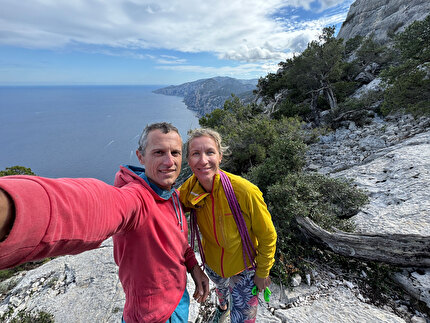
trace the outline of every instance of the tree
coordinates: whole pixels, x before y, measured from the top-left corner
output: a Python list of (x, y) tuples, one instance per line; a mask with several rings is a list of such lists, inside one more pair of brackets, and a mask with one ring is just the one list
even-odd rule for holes
[(417, 115), (430, 114), (430, 66), (429, 62), (430, 58), (430, 14), (424, 21), (416, 21), (395, 37), (395, 48), (400, 52), (398, 65), (392, 66), (381, 74), (389, 86), (384, 93), (384, 102), (381, 109), (384, 114), (388, 114), (397, 111), (403, 111)]
[(410, 59), (418, 61), (422, 63), (430, 60), (430, 14), (422, 21), (416, 21), (406, 28), (406, 30), (395, 37), (395, 43), (396, 47), (400, 50), (402, 57), (406, 60)]
[(21, 166), (14, 166), (10, 167), (6, 167), (5, 170), (1, 171), (0, 172), (0, 177), (4, 176), (15, 175), (35, 175), (30, 168), (28, 168)]
[(290, 174), (299, 172), (305, 164), (305, 158), (306, 146), (302, 138), (292, 138), (287, 132), (275, 138), (274, 142), (272, 143), (267, 151), (267, 157), (262, 160), (261, 163), (251, 168), (247, 176), (248, 179), (259, 187), (263, 194), (266, 194), (268, 187)]
[(376, 63), (380, 64), (386, 61), (388, 59), (385, 57), (387, 50), (385, 47), (375, 42), (372, 35), (370, 35), (364, 39), (361, 44), (357, 51), (357, 61), (361, 66), (365, 66), (371, 63)]
[(312, 41), (301, 55), (292, 58), (280, 63), (284, 70), (284, 74), (283, 78), (288, 89), (297, 89), (307, 97), (310, 101), (310, 108), (313, 119), (319, 124), (318, 98), (323, 94), (329, 105), (332, 110), (337, 109), (337, 101), (333, 86), (333, 83), (340, 79), (342, 72), (342, 60), (344, 49), (343, 40), (334, 38), (335, 27), (325, 27), (318, 41)]
[(203, 127), (207, 127), (215, 129), (221, 134), (224, 144), (229, 147), (229, 151), (233, 151), (234, 155), (228, 156), (228, 152), (224, 155), (222, 167), (226, 170), (237, 174), (241, 174), (247, 172), (249, 168), (261, 162), (265, 159), (268, 145), (273, 141), (276, 131), (269, 117), (261, 113), (262, 111), (257, 105), (253, 104), (243, 105), (239, 98), (233, 95), (231, 100), (226, 100), (223, 109), (216, 109), (210, 113), (199, 119), (199, 124)]

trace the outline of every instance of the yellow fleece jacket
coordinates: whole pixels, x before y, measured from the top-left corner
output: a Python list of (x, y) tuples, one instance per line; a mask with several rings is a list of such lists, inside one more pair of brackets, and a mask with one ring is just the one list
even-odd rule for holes
[[(215, 174), (213, 185), (211, 193), (206, 192), (198, 181), (196, 176), (192, 175), (179, 189), (181, 201), (187, 209), (196, 208), (197, 221), (202, 237), (203, 248), (207, 264), (221, 277), (232, 277), (245, 269), (242, 251), (242, 244), (239, 232), (220, 180), (220, 174)], [(254, 184), (239, 176), (224, 171), (230, 180), (237, 199), (251, 239), (257, 252), (256, 260), (257, 268), (256, 272), (257, 276), (264, 278), (268, 276), (271, 268), (273, 266), (277, 235), (269, 213), (261, 192)], [(250, 266), (248, 258), (246, 266)]]

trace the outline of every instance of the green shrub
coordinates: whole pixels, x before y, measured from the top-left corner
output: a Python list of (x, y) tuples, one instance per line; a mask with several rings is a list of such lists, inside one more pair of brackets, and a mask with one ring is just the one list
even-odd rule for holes
[[(368, 199), (365, 193), (355, 188), (350, 181), (332, 178), (316, 173), (291, 173), (275, 184), (268, 188), (266, 199), (272, 213), (273, 212), (274, 220), (282, 231), (288, 231), (292, 219), (298, 216), (309, 217), (323, 228), (327, 230), (332, 230), (332, 227), (348, 231), (352, 230), (351, 223), (346, 220), (358, 212), (360, 207), (366, 203)], [(277, 219), (277, 214), (282, 214), (281, 218)]]
[(343, 102), (347, 99), (356, 91), (358, 87), (356, 82), (350, 81), (340, 81), (333, 84), (334, 90), (335, 93), (339, 103)]
[(10, 322), (13, 323), (53, 323), (55, 322), (54, 317), (53, 315), (44, 311), (37, 312), (36, 314), (28, 313), (30, 312), (20, 311), (17, 316), (13, 318)]
[(416, 116), (430, 114), (430, 80), (425, 71), (415, 70), (398, 77), (389, 88), (385, 91), (384, 96), (385, 100), (381, 108), (382, 113), (385, 115), (392, 113), (410, 113)]
[(200, 126), (205, 127), (212, 128), (216, 128), (224, 123), (225, 119), (229, 116), (229, 112), (223, 109), (214, 109), (212, 112), (207, 114), (199, 119), (199, 122)]
[(274, 119), (280, 119), (283, 117), (298, 117), (305, 118), (311, 113), (310, 108), (308, 104), (299, 104), (295, 103), (289, 98), (287, 98), (287, 99), (278, 104), (277, 108), (276, 109), (270, 116)]
[(430, 61), (430, 14), (424, 20), (420, 21), (416, 21), (407, 27), (404, 32), (403, 32), (395, 36), (395, 45), (400, 51), (403, 59), (408, 60), (410, 59), (415, 60), (421, 63)]
[[(261, 77), (258, 82), (257, 86), (257, 90), (254, 92), (259, 94), (260, 96), (269, 98), (274, 99), (275, 95), (282, 89), (287, 88), (287, 81), (282, 73), (268, 73), (265, 77)], [(284, 67), (280, 62), (279, 66)]]
[(238, 174), (244, 174), (253, 166), (263, 162), (267, 155), (267, 150), (277, 135), (275, 125), (269, 117), (264, 115), (260, 115), (248, 121), (237, 122), (234, 126), (228, 128), (222, 127), (217, 129), (223, 137), (224, 143), (229, 146), (229, 151), (234, 153), (223, 158), (222, 167), (228, 171)]
[(14, 166), (10, 167), (6, 167), (5, 170), (0, 171), (0, 177), (4, 176), (15, 175), (36, 175), (32, 172), (31, 168), (27, 168), (22, 166)]
[(356, 214), (360, 207), (367, 203), (368, 199), (364, 192), (358, 190), (348, 181), (326, 177), (316, 173), (291, 173), (276, 184), (269, 187), (265, 198), (278, 234), (277, 249), (277, 259), (273, 272), (278, 278), (287, 283), (294, 272), (305, 272), (308, 268), (308, 264), (305, 259), (314, 257), (316, 252), (314, 247), (305, 240), (295, 221), (296, 216), (309, 217), (323, 228), (330, 231), (336, 228), (345, 231), (351, 231), (354, 225), (348, 220), (352, 215)]
[(371, 63), (375, 63), (382, 64), (386, 63), (386, 58), (385, 54), (387, 53), (387, 49), (383, 46), (374, 41), (373, 34), (367, 37), (363, 40), (361, 45), (357, 51), (357, 60), (362, 64), (360, 65), (365, 66)]
[(5, 280), (13, 276), (17, 273), (23, 271), (28, 271), (38, 267), (42, 265), (50, 260), (54, 259), (52, 258), (47, 258), (42, 260), (31, 262), (25, 263), (9, 269), (0, 270), (0, 282)]
[(364, 37), (360, 35), (356, 35), (356, 36), (350, 39), (345, 42), (345, 56), (347, 56), (354, 52), (354, 51), (358, 49), (362, 42), (364, 38)]
[(297, 172), (301, 170), (305, 162), (304, 156), (306, 151), (306, 146), (302, 140), (297, 140), (289, 138), (286, 134), (275, 139), (268, 151), (268, 157), (263, 160), (260, 164), (250, 169), (250, 170), (246, 176), (249, 180), (259, 187), (262, 192), (266, 193), (269, 186), (276, 182), (281, 181), (284, 176), (286, 176), (292, 172)]
[(386, 115), (392, 113), (410, 113), (417, 116), (430, 114), (430, 67), (429, 63), (430, 57), (430, 15), (428, 15), (424, 21), (416, 21), (395, 37), (395, 47), (399, 53), (397, 65), (391, 67), (383, 72), (382, 75), (388, 86), (384, 96), (384, 102), (382, 106), (382, 112)]

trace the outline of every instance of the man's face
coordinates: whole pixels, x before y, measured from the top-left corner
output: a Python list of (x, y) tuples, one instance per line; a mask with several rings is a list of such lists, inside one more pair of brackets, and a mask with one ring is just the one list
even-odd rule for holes
[(141, 155), (137, 150), (136, 154), (141, 164), (145, 166), (145, 174), (152, 183), (165, 190), (170, 190), (178, 177), (181, 169), (182, 155), (182, 141), (178, 133), (171, 131), (166, 134), (157, 129), (152, 131), (148, 135), (148, 140), (144, 155)]

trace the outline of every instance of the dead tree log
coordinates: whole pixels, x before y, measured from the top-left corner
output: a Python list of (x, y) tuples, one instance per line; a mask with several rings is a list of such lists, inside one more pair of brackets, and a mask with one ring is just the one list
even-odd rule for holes
[(417, 267), (430, 268), (430, 237), (410, 234), (406, 235), (400, 234), (366, 234), (348, 233), (340, 231), (333, 233), (327, 231), (323, 229), (307, 217), (297, 217), (296, 220), (302, 232), (318, 244), (340, 255), (366, 260), (381, 262), (403, 267)]

